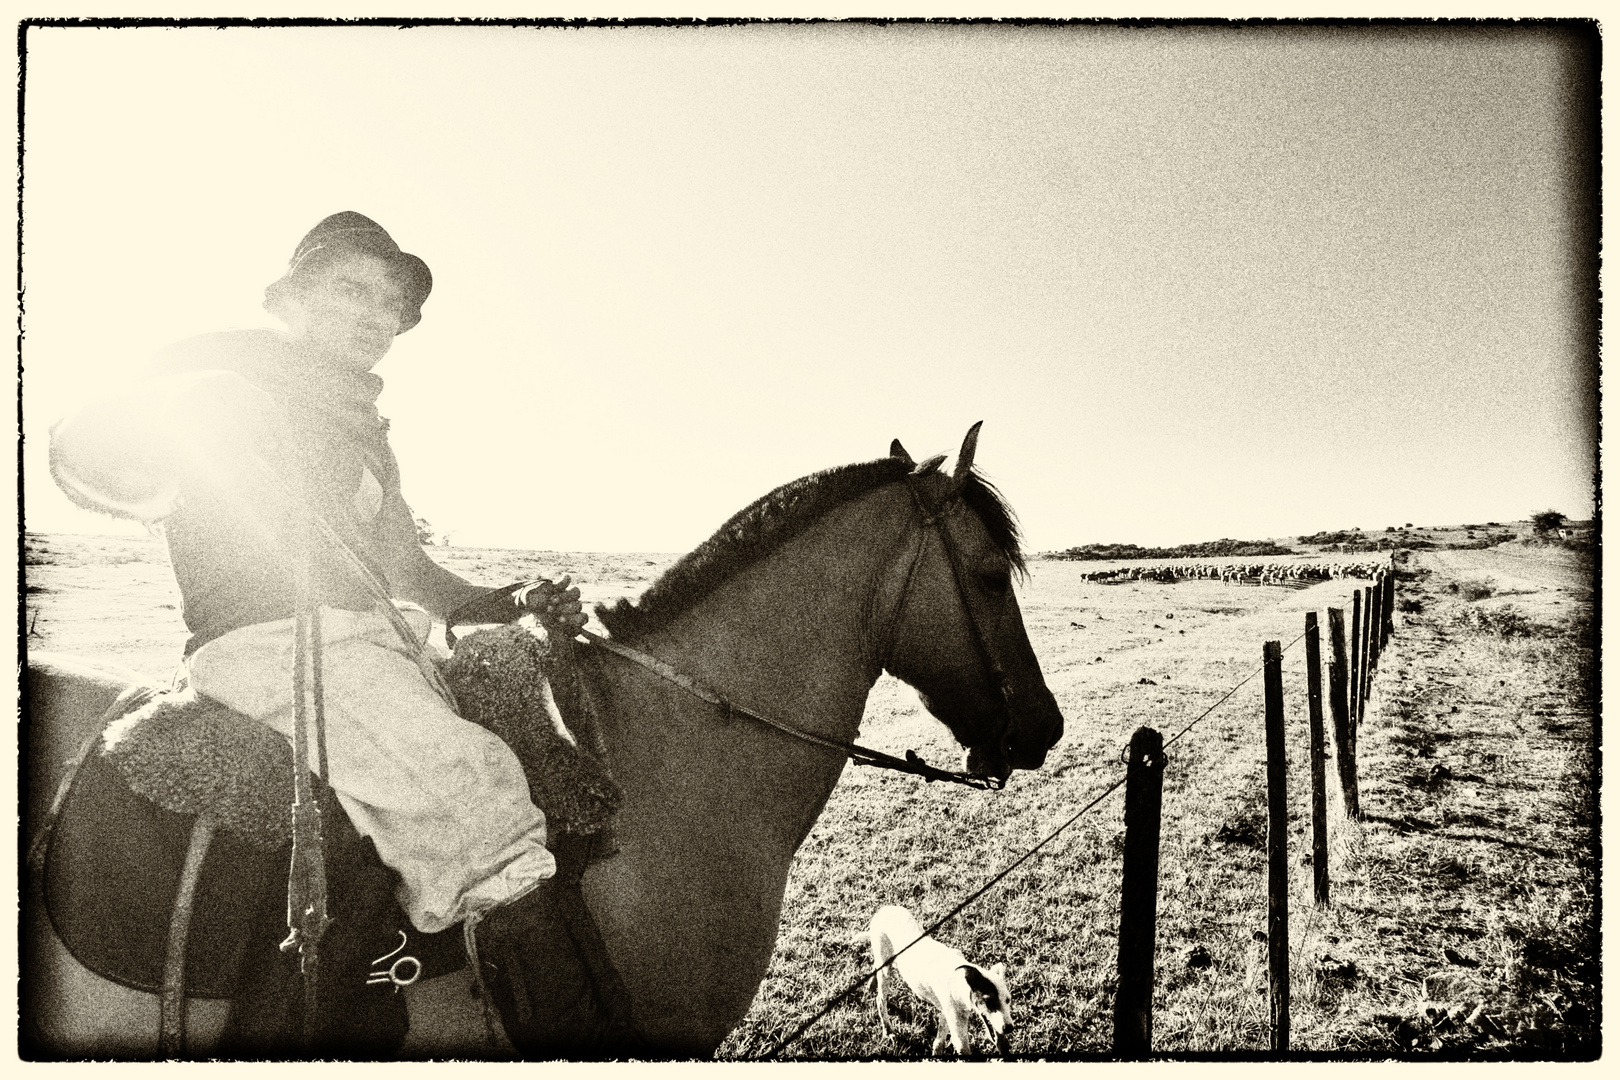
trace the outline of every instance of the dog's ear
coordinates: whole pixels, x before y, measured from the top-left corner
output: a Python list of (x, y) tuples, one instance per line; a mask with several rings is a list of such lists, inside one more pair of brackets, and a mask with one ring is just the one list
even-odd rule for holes
[(990, 971), (1001, 981), (1005, 981), (1006, 974), (1005, 969), (1005, 964), (1000, 961), (991, 967)]
[(969, 987), (973, 991), (985, 997), (987, 1003), (993, 1007), (999, 1005), (1001, 995), (998, 985), (977, 966), (969, 964), (961, 967)]

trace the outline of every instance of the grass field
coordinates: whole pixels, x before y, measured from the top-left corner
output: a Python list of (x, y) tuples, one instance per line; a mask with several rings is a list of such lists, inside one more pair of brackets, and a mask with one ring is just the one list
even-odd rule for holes
[[(1346, 605), (1355, 581), (1332, 581), (1303, 590), (1194, 581), (1103, 586), (1081, 579), (1095, 564), (1036, 560), (1020, 596), (1032, 641), (1067, 720), (1067, 733), (1038, 774), (1017, 774), (1004, 792), (980, 792), (850, 767), (802, 848), (788, 887), (776, 955), (749, 1016), (720, 1050), (724, 1059), (757, 1056), (869, 968), (869, 955), (850, 941), (881, 903), (906, 904), (926, 926), (1033, 847), (1124, 774), (1119, 754), (1139, 724), (1171, 736), (1239, 688), (1172, 745), (1165, 776), (1153, 1046), (1157, 1053), (1263, 1052), (1269, 1044), (1266, 965), (1265, 780), (1259, 661), (1264, 640), (1282, 641), (1288, 730), (1291, 849), (1292, 1047), (1322, 1052), (1528, 1058), (1595, 1055), (1598, 1045), (1595, 781), (1591, 756), (1595, 699), (1591, 572), (1572, 551), (1513, 543), (1484, 550), (1415, 552), (1402, 570), (1401, 605), (1360, 733), (1361, 821), (1348, 821), (1330, 798), (1332, 906), (1312, 907), (1305, 719), (1304, 612)], [(1115, 791), (939, 931), (975, 961), (1008, 964), (1017, 1055), (1104, 1056), (1111, 1050), (1123, 797)], [(162, 549), (154, 540), (30, 535), (25, 542), (28, 642), (163, 676), (185, 640)], [(841, 1002), (781, 1056), (813, 1059), (926, 1058), (935, 1026), (932, 1011), (903, 990), (895, 993), (896, 1039), (881, 1039), (869, 987)], [(662, 555), (596, 555), (433, 548), (434, 557), (473, 579), (496, 584), (535, 572), (573, 572), (590, 600), (636, 594), (672, 560)], [(956, 764), (960, 751), (905, 687), (885, 677), (869, 699), (862, 742), (897, 753), (912, 747), (934, 764)]]

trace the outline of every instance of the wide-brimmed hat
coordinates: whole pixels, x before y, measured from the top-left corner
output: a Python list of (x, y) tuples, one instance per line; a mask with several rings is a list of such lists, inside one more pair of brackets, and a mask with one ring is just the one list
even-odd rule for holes
[(398, 334), (416, 326), (421, 317), (421, 306), (431, 292), (433, 276), (424, 261), (415, 255), (403, 252), (385, 229), (365, 216), (353, 211), (345, 211), (328, 216), (307, 233), (297, 246), (284, 276), (266, 288), (265, 306), (273, 311), (276, 303), (290, 288), (299, 275), (321, 261), (320, 253), (360, 252), (380, 257), (398, 266), (406, 291), (406, 304), (402, 311)]

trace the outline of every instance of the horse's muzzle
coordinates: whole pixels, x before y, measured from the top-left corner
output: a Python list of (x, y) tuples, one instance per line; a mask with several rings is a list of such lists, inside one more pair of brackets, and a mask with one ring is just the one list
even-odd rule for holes
[(1014, 711), (1005, 740), (1005, 758), (1012, 769), (1038, 770), (1045, 762), (1047, 751), (1059, 741), (1064, 731), (1064, 719), (1054, 697), (1043, 685), (1034, 702), (1030, 706)]
[(972, 747), (967, 750), (965, 756), (964, 771), (971, 775), (991, 778), (1005, 782), (1014, 767), (1009, 761), (1005, 752), (1000, 747)]

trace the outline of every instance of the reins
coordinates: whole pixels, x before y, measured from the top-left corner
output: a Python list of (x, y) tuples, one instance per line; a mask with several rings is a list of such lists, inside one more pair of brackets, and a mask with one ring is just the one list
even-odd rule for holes
[(854, 764), (892, 770), (920, 776), (926, 781), (941, 780), (981, 789), (999, 790), (1004, 784), (999, 778), (972, 775), (939, 769), (926, 763), (911, 749), (903, 759), (850, 742), (844, 742), (811, 733), (737, 703), (650, 655), (586, 630), (579, 630), (579, 634), (589, 642), (642, 667), (693, 696), (719, 708), (728, 718), (740, 715), (802, 741), (834, 751), (848, 757)]
[[(794, 738), (844, 755), (854, 764), (921, 776), (927, 782), (938, 780), (985, 790), (1001, 790), (1006, 782), (1002, 778), (945, 770), (929, 765), (913, 750), (907, 750), (904, 759), (854, 743), (817, 735), (737, 703), (651, 655), (580, 628), (576, 633), (590, 644), (631, 661), (695, 697), (719, 708), (728, 719), (739, 714)], [(952, 578), (970, 625), (979, 654), (1000, 695), (1003, 720), (1013, 694), (1005, 672), (989, 646), (985, 633), (964, 587), (960, 561), (943, 520), (960, 504), (960, 494), (954, 491), (938, 508), (930, 508), (920, 489), (915, 472), (906, 476), (905, 482), (918, 511), (923, 538), (907, 572), (893, 621), (898, 621), (924, 553), (928, 528), (936, 528), (947, 556)]]
[(315, 735), (317, 776), (323, 784), (328, 779), (325, 722), (322, 680), (320, 610), (310, 584), (314, 529), (303, 531), (303, 550), (294, 553), (294, 625), (293, 718), (294, 798), (291, 808), (293, 839), (288, 881), (287, 918), (290, 933), (280, 945), (281, 952), (298, 952), (304, 992), (303, 1031), (306, 1044), (313, 1038), (318, 1002), (320, 942), (333, 920), (328, 915), (326, 866), (321, 812), (312, 780), (309, 758), (309, 735)]

